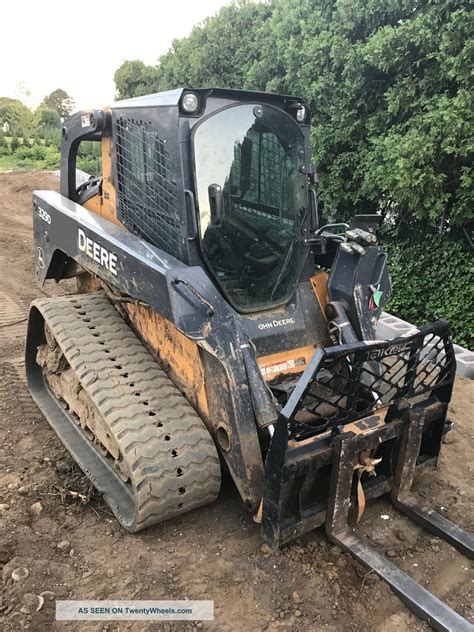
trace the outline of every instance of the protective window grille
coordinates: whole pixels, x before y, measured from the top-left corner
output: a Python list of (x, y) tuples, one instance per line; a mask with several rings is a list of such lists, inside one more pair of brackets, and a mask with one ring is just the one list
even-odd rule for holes
[(290, 230), (293, 224), (293, 219), (280, 218), (276, 215), (272, 215), (264, 211), (250, 207), (242, 203), (233, 205), (233, 212), (236, 214), (241, 216), (248, 221), (251, 221), (253, 226), (260, 226), (258, 225), (268, 226), (270, 222), (277, 227), (282, 225)]
[[(345, 424), (370, 415), (376, 409), (384, 406), (397, 405), (408, 399), (421, 401), (441, 388), (452, 385), (455, 373), (455, 359), (448, 325), (440, 322), (423, 327), (420, 333), (390, 346), (391, 341), (382, 346), (357, 345), (357, 350), (342, 352), (335, 346), (324, 352), (320, 361), (308, 383), (303, 396), (292, 408), (283, 410), (290, 420), (289, 433), (292, 438), (299, 439), (314, 435), (340, 424)], [(296, 379), (294, 383), (270, 384), (277, 396), (284, 392), (289, 393), (296, 384)]]
[[(247, 136), (252, 142), (252, 149), (250, 181), (251, 185), (249, 190), (245, 195), (245, 199), (255, 204), (260, 204), (277, 209), (288, 210), (288, 188), (279, 186), (287, 175), (290, 162), (284, 148), (275, 133), (248, 131)], [(241, 167), (241, 151), (242, 145), (237, 142), (234, 149), (233, 181), (238, 185)]]
[(136, 234), (158, 247), (182, 260), (184, 245), (181, 229), (181, 219), (177, 204), (177, 189), (175, 167), (166, 148), (166, 142), (158, 136), (157, 131), (150, 122), (128, 118), (119, 118), (116, 124), (118, 209), (121, 222)]

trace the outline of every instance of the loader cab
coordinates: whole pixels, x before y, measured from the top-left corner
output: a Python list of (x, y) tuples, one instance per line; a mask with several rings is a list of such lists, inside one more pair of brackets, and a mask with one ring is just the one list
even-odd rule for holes
[[(228, 302), (240, 313), (257, 312), (283, 306), (293, 296), (308, 253), (308, 237), (315, 212), (309, 203), (313, 174), (309, 136), (309, 112), (303, 99), (273, 94), (221, 89), (196, 90), (180, 89), (118, 102), (109, 109), (74, 115), (64, 123), (60, 191), (68, 197), (114, 221), (181, 262), (204, 267)], [(75, 188), (75, 154), (82, 139), (102, 140), (103, 179)]]
[(223, 294), (236, 310), (242, 313), (257, 312), (274, 308), (287, 303), (293, 295), (308, 252), (305, 238), (308, 232), (311, 212), (308, 201), (308, 188), (311, 182), (308, 105), (301, 99), (270, 94), (229, 90), (184, 91), (180, 102), (182, 130), (189, 128), (189, 149), (191, 178), (198, 220), (198, 238), (200, 255), (206, 267)]

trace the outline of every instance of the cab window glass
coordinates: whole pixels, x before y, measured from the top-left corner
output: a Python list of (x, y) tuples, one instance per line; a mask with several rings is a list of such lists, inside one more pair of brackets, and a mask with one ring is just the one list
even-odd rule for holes
[(301, 130), (291, 117), (274, 107), (256, 104), (246, 104), (224, 109), (199, 124), (194, 135), (195, 170), (200, 220), (201, 249), (208, 266), (229, 301), (240, 311), (254, 311), (269, 308), (285, 302), (292, 296), (307, 251), (302, 242), (301, 234), (307, 211), (306, 179), (302, 172), (304, 139)]

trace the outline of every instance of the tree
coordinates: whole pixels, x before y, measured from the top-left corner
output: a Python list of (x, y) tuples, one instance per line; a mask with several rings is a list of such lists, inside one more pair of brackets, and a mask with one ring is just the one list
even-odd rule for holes
[(57, 111), (47, 108), (43, 106), (38, 108), (35, 113), (34, 117), (34, 121), (35, 125), (38, 130), (43, 131), (46, 129), (54, 129), (59, 128), (61, 122), (61, 118)]
[(243, 0), (222, 8), (215, 17), (207, 19), (200, 25), (194, 27), (188, 37), (174, 41), (169, 52), (159, 59), (160, 89), (171, 89), (179, 86), (200, 87), (223, 87), (239, 89), (252, 87), (249, 77), (250, 70), (255, 62), (261, 56), (262, 49), (258, 34), (259, 27), (265, 23), (272, 13), (271, 5), (253, 3)]
[(338, 217), (348, 217), (356, 211), (381, 211), (391, 218), (391, 224), (407, 235), (417, 228), (424, 232), (427, 224), (436, 227), (466, 223), (474, 218), (469, 156), (471, 152), (472, 98), (468, 76), (472, 16), (463, 0), (405, 0), (401, 3), (390, 0), (309, 0), (298, 5), (288, 0), (279, 0), (268, 24), (262, 28), (260, 39), (266, 53), (252, 68), (253, 79), (265, 89), (296, 92), (308, 97), (313, 111), (313, 143), (320, 180), (320, 194), (329, 212), (335, 211)]
[(0, 155), (2, 155), (8, 152), (9, 148), (7, 143), (5, 139), (5, 134), (2, 128), (0, 126)]
[(137, 60), (130, 60), (123, 63), (117, 70), (114, 75), (114, 79), (117, 90), (117, 98), (123, 99), (140, 96), (156, 92), (159, 88), (158, 73), (158, 69), (152, 66), (146, 65), (141, 61)]
[(41, 106), (49, 110), (54, 110), (60, 117), (63, 121), (74, 109), (75, 105), (74, 100), (61, 88), (55, 90), (43, 99)]
[(7, 97), (0, 97), (0, 125), (7, 123), (8, 129), (8, 134), (12, 136), (29, 136), (33, 126), (33, 114), (21, 101)]
[(222, 8), (216, 17), (205, 20), (202, 24), (194, 27), (189, 37), (173, 41), (170, 51), (161, 57), (158, 66), (148, 66), (139, 60), (125, 61), (116, 72), (114, 78), (119, 98), (128, 98), (183, 86), (196, 87), (227, 87), (238, 88), (249, 87), (246, 77), (260, 50), (260, 45), (255, 36), (257, 28), (271, 13), (270, 5), (256, 4), (242, 0), (239, 2)]
[[(125, 62), (115, 74), (120, 97), (183, 86), (198, 87), (215, 86), (273, 91), (300, 95), (309, 101), (312, 114), (314, 156), (319, 174), (319, 194), (327, 214), (343, 219), (357, 212), (383, 212), (388, 225), (402, 236), (430, 230), (455, 230), (456, 226), (467, 226), (474, 218), (472, 157), (473, 95), (471, 75), (473, 49), (474, 15), (466, 0), (299, 0), (274, 0), (271, 4), (240, 2), (222, 8), (215, 17), (194, 28), (188, 37), (174, 41), (171, 50), (160, 58), (157, 67), (147, 67), (141, 62)], [(142, 77), (152, 77), (148, 84)]]

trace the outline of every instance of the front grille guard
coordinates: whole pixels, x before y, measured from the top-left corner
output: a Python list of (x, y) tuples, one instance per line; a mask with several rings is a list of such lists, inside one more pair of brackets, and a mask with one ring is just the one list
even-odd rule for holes
[[(472, 630), (471, 624), (385, 557), (358, 533), (350, 517), (350, 509), (361, 497), (372, 498), (388, 492), (395, 507), (418, 524), (449, 543), (470, 559), (474, 559), (474, 536), (418, 500), (411, 491), (416, 470), (427, 464), (436, 464), (446, 423), (446, 414), (455, 375), (455, 360), (448, 323), (439, 321), (415, 330), (413, 334), (384, 342), (358, 343), (317, 351), (296, 386), (278, 419), (265, 465), (265, 489), (262, 508), (262, 531), (267, 543), (274, 549), (324, 523), (329, 541), (343, 549), (389, 584), (410, 609), (437, 630)], [(360, 469), (369, 455), (374, 455), (372, 467), (381, 468), (376, 477), (364, 479)], [(318, 437), (313, 435), (325, 424), (333, 427)]]
[(370, 341), (319, 349), (314, 354), (279, 415), (277, 425), (286, 425), (289, 439), (299, 441), (368, 416), (379, 408), (387, 408), (392, 412), (406, 406), (409, 399), (412, 404), (436, 394), (440, 401), (449, 403), (453, 385), (456, 365), (449, 324), (445, 321), (440, 320), (433, 323), (421, 326), (411, 334), (386, 341)]
[[(322, 524), (325, 518), (328, 498), (328, 477), (333, 468), (334, 446), (339, 437), (356, 435), (371, 441), (386, 454), (377, 467), (377, 476), (370, 480), (366, 493), (370, 498), (390, 491), (393, 477), (393, 464), (396, 459), (396, 444), (415, 411), (421, 411), (425, 418), (423, 450), (418, 459), (419, 464), (436, 463), (446, 425), (446, 414), (452, 391), (455, 373), (455, 360), (449, 325), (443, 320), (415, 329), (412, 334), (386, 341), (368, 341), (316, 350), (279, 414), (265, 462), (265, 476), (263, 506), (263, 533), (267, 541), (278, 546)], [(348, 457), (352, 468), (357, 460), (355, 454)]]

